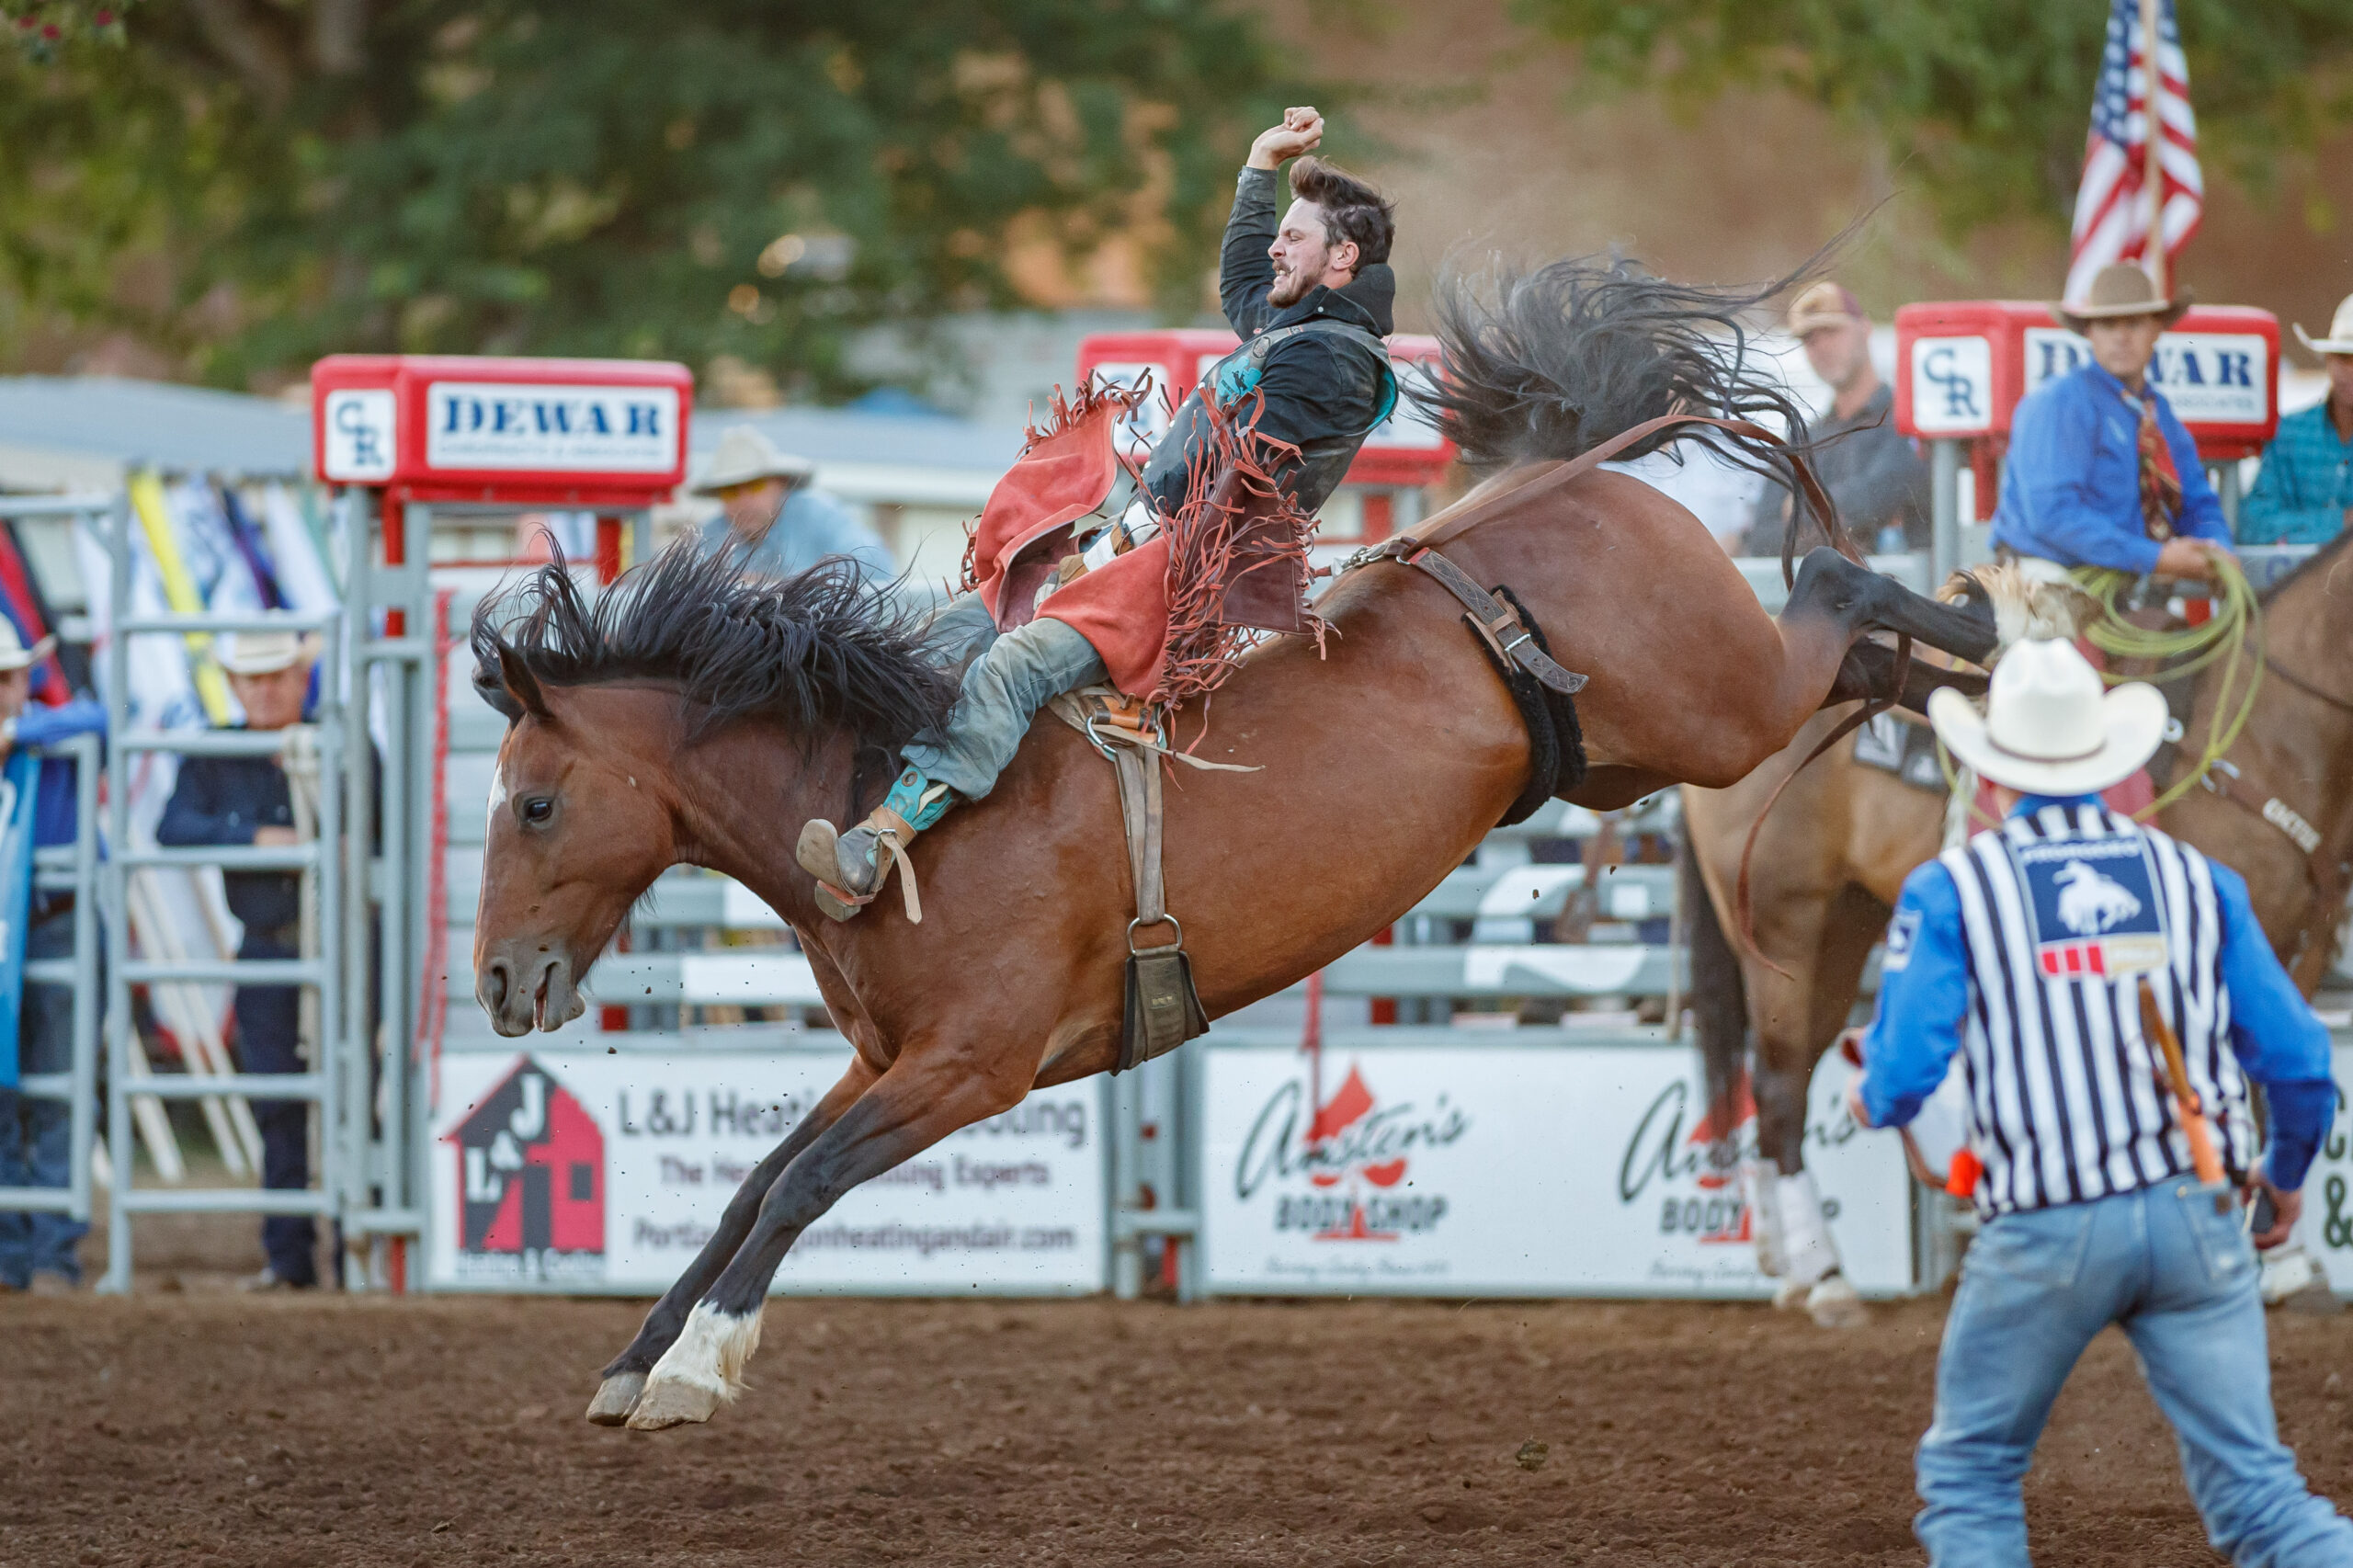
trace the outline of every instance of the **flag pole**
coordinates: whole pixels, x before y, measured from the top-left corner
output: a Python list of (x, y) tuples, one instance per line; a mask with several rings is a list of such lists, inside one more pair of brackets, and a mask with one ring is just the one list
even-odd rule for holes
[(2163, 88), (2158, 25), (2160, 0), (2139, 0), (2143, 49), (2144, 95), (2144, 191), (2149, 210), (2143, 263), (2161, 298), (2169, 298), (2168, 264), (2162, 231), (2164, 203), (2162, 93)]

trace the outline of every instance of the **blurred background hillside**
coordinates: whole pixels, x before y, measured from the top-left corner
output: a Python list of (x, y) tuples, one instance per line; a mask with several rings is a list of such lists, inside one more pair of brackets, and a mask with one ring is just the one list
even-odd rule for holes
[[(1592, 0), (1000, 0), (863, 6), (726, 0), (189, 0), (95, 11), (80, 0), (18, 16), (63, 21), (56, 42), (0, 56), (0, 373), (112, 373), (270, 393), (300, 384), (313, 358), (335, 349), (618, 354), (685, 358), (714, 404), (843, 403), (1009, 420), (1068, 369), (1081, 331), (1213, 313), (1214, 241), (1249, 136), (1292, 101), (1333, 110), (1332, 154), (1381, 180), (1400, 199), (1401, 328), (1420, 328), (1429, 274), (1451, 254), (1558, 255), (1619, 246), (1674, 277), (1731, 283), (1775, 274), (1862, 218), (1839, 273), (1879, 312), (1913, 299), (2054, 294), (2106, 9), (2097, 0), (1899, 0), (1871, 6), (1695, 0), (1635, 8)], [(2203, 300), (2258, 304), (2317, 326), (2353, 282), (2353, 132), (2347, 130), (2353, 0), (2180, 5), (2210, 189), (2204, 223), (2180, 269)]]

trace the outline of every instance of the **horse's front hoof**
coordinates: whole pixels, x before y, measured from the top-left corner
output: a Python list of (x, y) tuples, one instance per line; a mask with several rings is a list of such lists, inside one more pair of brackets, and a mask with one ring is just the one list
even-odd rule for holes
[(629, 1429), (639, 1431), (655, 1431), (684, 1424), (708, 1422), (720, 1406), (722, 1398), (718, 1391), (692, 1383), (658, 1378), (645, 1384), (625, 1421)]
[(586, 1412), (586, 1419), (592, 1424), (608, 1427), (626, 1425), (647, 1383), (647, 1373), (630, 1370), (613, 1373), (603, 1380)]

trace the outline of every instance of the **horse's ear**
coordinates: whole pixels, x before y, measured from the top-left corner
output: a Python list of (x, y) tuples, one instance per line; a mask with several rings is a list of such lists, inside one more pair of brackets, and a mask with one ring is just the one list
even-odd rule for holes
[(499, 703), (494, 698), (494, 705), (507, 712), (510, 722), (519, 719), (524, 712), (543, 719), (550, 717), (550, 711), (539, 681), (523, 657), (512, 646), (502, 640), (497, 643), (499, 687), (508, 703)]

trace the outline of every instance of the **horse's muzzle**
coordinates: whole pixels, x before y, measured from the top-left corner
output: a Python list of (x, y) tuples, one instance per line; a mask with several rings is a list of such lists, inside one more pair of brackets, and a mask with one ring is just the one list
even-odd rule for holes
[(486, 955), (478, 971), (476, 996), (497, 1033), (507, 1038), (528, 1035), (535, 1027), (551, 1032), (584, 1013), (585, 1006), (566, 953), (536, 947), (518, 955), (509, 950)]

